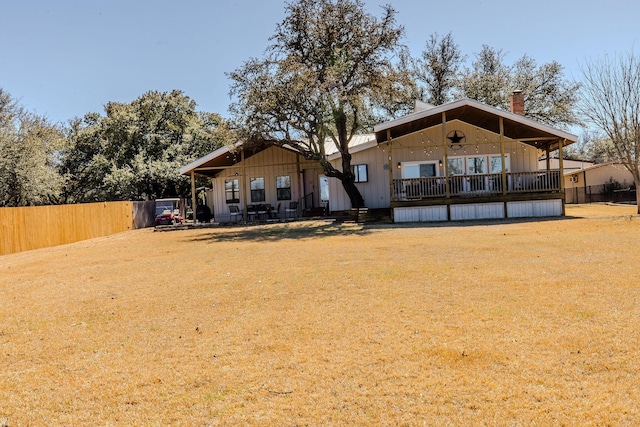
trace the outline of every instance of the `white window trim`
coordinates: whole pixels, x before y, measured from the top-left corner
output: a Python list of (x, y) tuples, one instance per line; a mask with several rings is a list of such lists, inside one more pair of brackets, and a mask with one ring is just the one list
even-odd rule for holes
[[(464, 173), (461, 175), (475, 175), (468, 172), (468, 159), (471, 158), (484, 157), (487, 161), (487, 170), (486, 174), (493, 174), (490, 170), (491, 166), (491, 157), (501, 157), (501, 154), (497, 153), (498, 154), (493, 153), (491, 154), (480, 154), (460, 156), (449, 156), (447, 160), (458, 159), (463, 159), (463, 163)], [(511, 168), (510, 154), (505, 153), (505, 159), (507, 159), (507, 165), (506, 172), (509, 173)], [(423, 163), (422, 161), (417, 163)], [(502, 173), (500, 172), (494, 172), (497, 173)]]
[(434, 164), (435, 166), (436, 176), (434, 177), (441, 177), (440, 173), (439, 160), (427, 160), (423, 161), (415, 161), (401, 162), (401, 169), (402, 177), (403, 179), (407, 179), (405, 176), (405, 166), (409, 166), (425, 164)]

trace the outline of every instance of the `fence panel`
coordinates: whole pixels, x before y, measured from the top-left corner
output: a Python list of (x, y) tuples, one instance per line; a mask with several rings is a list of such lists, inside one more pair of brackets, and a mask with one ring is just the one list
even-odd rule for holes
[(93, 238), (105, 236), (133, 229), (133, 211), (132, 202), (103, 202), (87, 204), (6, 208), (0, 208), (0, 255), (70, 243)]
[(635, 188), (617, 189), (611, 184), (605, 184), (601, 185), (595, 185), (584, 187), (569, 187), (565, 188), (566, 204), (573, 204), (578, 203), (582, 204), (589, 203), (607, 202), (626, 203), (634, 203), (636, 200), (636, 192)]
[(138, 229), (143, 228), (150, 227), (154, 225), (155, 215), (155, 201), (151, 200), (152, 201), (139, 201), (133, 202), (133, 221), (134, 229)]

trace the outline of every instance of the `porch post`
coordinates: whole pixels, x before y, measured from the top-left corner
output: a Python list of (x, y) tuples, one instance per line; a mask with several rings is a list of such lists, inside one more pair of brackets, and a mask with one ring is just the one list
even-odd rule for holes
[(196, 214), (196, 205), (195, 184), (195, 173), (193, 169), (190, 174), (191, 182), (191, 201), (192, 205), (193, 221), (194, 225), (197, 221)]
[(501, 156), (502, 181), (503, 195), (504, 197), (507, 193), (507, 186), (506, 163), (505, 155), (504, 136), (504, 124), (503, 117), (499, 117), (499, 133), (500, 131), (499, 137)]
[(501, 163), (502, 175), (501, 173), (502, 190), (504, 209), (504, 214), (505, 218), (508, 218), (508, 203), (506, 199), (507, 191), (508, 190), (507, 185), (506, 159), (505, 157), (504, 134), (504, 122), (503, 117), (499, 116), (499, 137), (501, 157)]
[(441, 116), (442, 122), (442, 131), (443, 157), (443, 163), (445, 178), (445, 196), (447, 200), (447, 220), (451, 222), (451, 209), (450, 200), (451, 192), (449, 180), (448, 161), (447, 129), (446, 121), (446, 112), (443, 111)]
[(387, 129), (386, 136), (387, 141), (388, 145), (388, 166), (390, 185), (389, 189), (390, 193), (390, 213), (392, 222), (394, 222), (394, 210), (391, 206), (391, 202), (393, 201), (394, 194), (394, 190), (393, 169), (392, 145), (390, 129)]
[(559, 168), (559, 190), (562, 196), (562, 216), (565, 216), (565, 203), (564, 184), (563, 151), (562, 149), (565, 141), (565, 139), (558, 139), (558, 146)]
[(549, 145), (547, 145), (546, 150), (546, 171), (549, 172), (550, 170), (550, 152)]
[(246, 221), (248, 212), (247, 203), (247, 193), (246, 170), (245, 159), (244, 144), (241, 148), (241, 160), (242, 164), (241, 173), (242, 173), (241, 182), (243, 202), (243, 217)]
[(304, 178), (301, 170), (300, 161), (300, 155), (296, 153), (296, 175), (298, 183), (298, 189), (299, 195), (298, 200), (299, 204), (298, 208), (298, 212), (301, 212), (302, 206), (303, 197), (305, 196), (304, 191)]

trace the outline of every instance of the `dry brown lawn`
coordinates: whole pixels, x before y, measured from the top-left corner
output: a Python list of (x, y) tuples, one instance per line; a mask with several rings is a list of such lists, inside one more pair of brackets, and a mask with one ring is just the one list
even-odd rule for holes
[(79, 243), (0, 257), (0, 425), (260, 425), (295, 426), (392, 425), (640, 425), (640, 220), (633, 207), (568, 205), (567, 218), (547, 221), (491, 222), (438, 225), (337, 225), (319, 222), (167, 232), (140, 230)]

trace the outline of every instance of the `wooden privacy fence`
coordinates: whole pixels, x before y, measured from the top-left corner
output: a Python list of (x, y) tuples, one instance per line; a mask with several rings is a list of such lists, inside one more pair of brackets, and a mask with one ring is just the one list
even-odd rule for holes
[(8, 208), (0, 208), (0, 255), (70, 243), (93, 238), (100, 237), (147, 226), (153, 223), (153, 202), (126, 202), (105, 202), (85, 204)]

